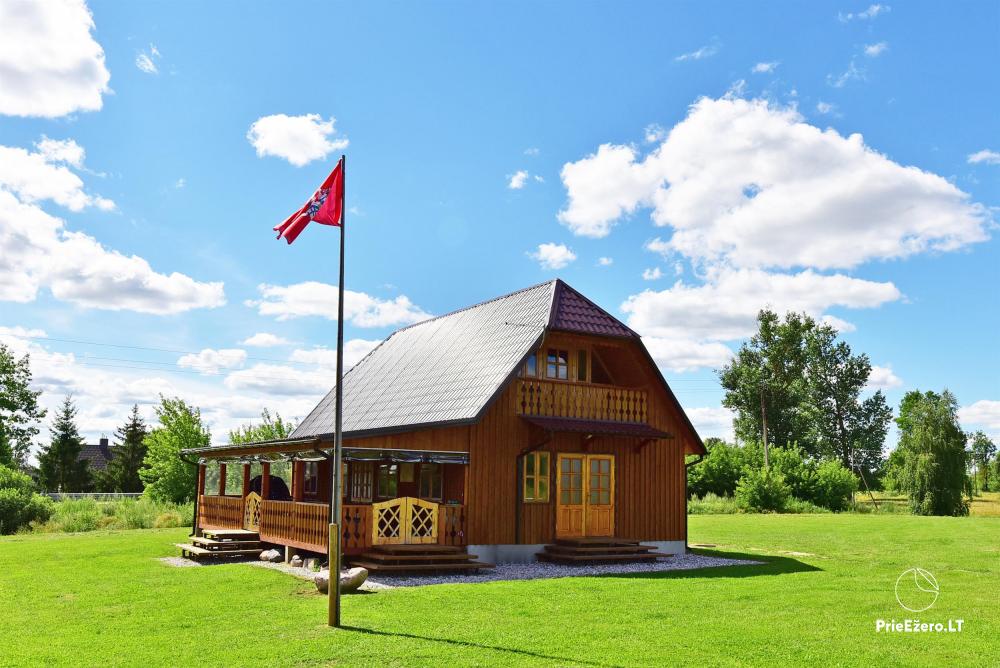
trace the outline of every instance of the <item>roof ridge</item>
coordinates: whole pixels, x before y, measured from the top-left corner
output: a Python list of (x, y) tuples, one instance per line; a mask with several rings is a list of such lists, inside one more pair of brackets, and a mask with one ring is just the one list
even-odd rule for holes
[(461, 308), (405, 326), (393, 331), (386, 339), (387, 340), (396, 334), (405, 330), (475, 308), (531, 290), (559, 282), (562, 279), (552, 279), (523, 288), (495, 297)]

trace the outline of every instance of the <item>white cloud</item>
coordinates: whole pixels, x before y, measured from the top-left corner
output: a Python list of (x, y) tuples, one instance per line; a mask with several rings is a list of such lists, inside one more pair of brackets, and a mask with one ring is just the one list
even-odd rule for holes
[(854, 20), (871, 20), (876, 18), (891, 11), (891, 7), (886, 5), (876, 4), (872, 4), (865, 10), (855, 13), (838, 13), (838, 19), (842, 22), (848, 22)]
[[(317, 316), (335, 320), (337, 316), (338, 287), (334, 285), (311, 281), (285, 286), (262, 284), (257, 287), (262, 299), (246, 301), (247, 306), (256, 307), (260, 315), (276, 317), (279, 321), (308, 316)], [(402, 295), (392, 299), (380, 299), (361, 292), (345, 290), (344, 312), (346, 320), (359, 327), (379, 327), (410, 324), (432, 317)]]
[(1000, 152), (987, 149), (984, 149), (969, 155), (967, 159), (968, 163), (973, 164), (984, 163), (982, 164), (996, 165), (1000, 164)]
[(609, 257), (605, 257), (601, 256), (598, 260), (597, 264), (604, 267), (613, 265), (613, 258)]
[(268, 333), (258, 332), (239, 343), (243, 345), (255, 347), (272, 347), (290, 344), (290, 341), (274, 334)]
[(110, 92), (108, 85), (110, 74), (106, 68), (103, 50), (90, 33), (95, 27), (91, 13), (83, 0), (51, 0), (44, 2), (0, 2), (0, 114), (15, 116), (59, 117), (78, 111), (99, 110), (102, 106), (102, 94)]
[(309, 114), (298, 116), (289, 116), (285, 114), (276, 114), (260, 118), (252, 124), (247, 134), (247, 139), (256, 150), (258, 157), (273, 156), (285, 159), (294, 166), (303, 166), (312, 161), (325, 158), (329, 153), (346, 148), (349, 143), (348, 139), (336, 137), (335, 120), (332, 116), (325, 122), (319, 114)]
[(84, 157), (84, 150), (73, 140), (56, 141), (43, 136), (35, 153), (19, 147), (0, 146), (0, 187), (14, 193), (22, 202), (29, 203), (45, 200), (51, 200), (73, 211), (79, 211), (89, 206), (93, 206), (105, 211), (113, 210), (116, 206), (112, 200), (85, 193), (83, 180), (66, 165), (81, 167)]
[(663, 127), (656, 123), (649, 124), (644, 130), (644, 140), (648, 143), (655, 143), (660, 142), (666, 139), (668, 132)]
[(717, 342), (701, 342), (685, 339), (662, 338), (663, 337), (643, 337), (643, 342), (659, 367), (666, 370), (679, 373), (705, 369), (717, 369), (729, 362), (733, 355), (732, 350), (724, 344)]
[(235, 371), (226, 376), (224, 383), (227, 388), (234, 391), (258, 391), (274, 395), (295, 396), (315, 396), (328, 391), (334, 383), (329, 371), (304, 371), (300, 368), (281, 364), (259, 363), (248, 368)]
[(867, 57), (878, 57), (888, 49), (888, 43), (884, 41), (864, 46), (864, 52)]
[(817, 111), (822, 114), (829, 114), (834, 112), (836, 108), (834, 104), (822, 101), (819, 101), (816, 106)]
[(146, 260), (135, 255), (127, 256), (105, 247), (92, 237), (65, 229), (64, 221), (48, 214), (35, 205), (21, 202), (12, 194), (0, 188), (0, 246), (4, 251), (0, 258), (0, 301), (32, 302), (41, 286), (48, 287), (55, 298), (85, 307), (112, 310), (128, 310), (156, 314), (173, 314), (196, 308), (209, 308), (224, 305), (223, 283), (202, 283), (180, 273), (163, 274), (155, 272)]
[(685, 412), (700, 436), (704, 439), (710, 437), (719, 437), (731, 443), (734, 439), (733, 422), (734, 415), (730, 410), (723, 407), (696, 407), (694, 408), (685, 408)]
[(174, 188), (177, 189), (181, 189), (185, 187), (186, 185), (186, 179), (182, 177), (176, 180), (174, 184)]
[(692, 286), (679, 281), (669, 288), (661, 291), (647, 290), (629, 297), (620, 307), (628, 316), (627, 324), (644, 336), (656, 336), (679, 340), (734, 340), (750, 336), (755, 330), (755, 320), (759, 310), (768, 307), (780, 313), (788, 311), (805, 312), (817, 317), (826, 309), (836, 306), (847, 308), (873, 308), (899, 299), (903, 296), (892, 283), (880, 283), (849, 277), (841, 274), (825, 275), (808, 270), (795, 274), (773, 274), (758, 270), (740, 270), (723, 269), (714, 271), (704, 285)]
[(890, 366), (883, 366), (873, 365), (871, 368), (871, 373), (867, 384), (867, 388), (873, 390), (887, 390), (902, 387), (904, 383), (893, 371)]
[(826, 78), (828, 85), (837, 88), (843, 88), (848, 83), (855, 80), (865, 80), (866, 76), (866, 72), (864, 68), (858, 66), (855, 59), (852, 58), (848, 65), (847, 69), (842, 73), (838, 75), (828, 74)]
[(871, 260), (896, 259), (930, 251), (951, 251), (987, 239), (986, 229), (991, 219), (987, 209), (942, 177), (913, 167), (902, 166), (866, 146), (860, 133), (845, 137), (832, 129), (822, 130), (806, 123), (794, 109), (776, 108), (761, 100), (703, 99), (697, 102), (685, 119), (672, 129), (667, 140), (643, 159), (629, 146), (602, 145), (597, 153), (563, 166), (562, 177), (568, 193), (568, 206), (558, 216), (578, 235), (601, 237), (623, 216), (641, 207), (651, 207), (654, 224), (673, 228), (672, 238), (660, 244), (693, 260), (712, 263), (723, 262), (739, 267), (781, 267), (850, 268)]
[(674, 58), (675, 61), (680, 62), (695, 60), (699, 60), (713, 56), (718, 52), (718, 46), (713, 44), (703, 46), (693, 51), (682, 54)]
[(780, 63), (776, 61), (772, 61), (770, 62), (759, 62), (755, 64), (751, 70), (754, 73), (771, 73), (777, 68)]
[(537, 156), (540, 152), (539, 148), (535, 147), (529, 147), (523, 151), (524, 155), (529, 156)]
[(642, 276), (643, 280), (650, 281), (657, 280), (663, 277), (663, 273), (659, 267), (653, 268), (648, 268), (643, 271)]
[(821, 323), (832, 327), (841, 333), (847, 333), (856, 331), (856, 326), (852, 323), (832, 315), (824, 314), (819, 319)]
[(177, 360), (178, 367), (194, 369), (204, 374), (217, 374), (220, 370), (242, 367), (247, 357), (246, 351), (241, 349), (214, 349), (206, 348), (195, 354), (185, 354)]
[(135, 62), (136, 67), (141, 71), (148, 74), (158, 74), (158, 69), (155, 63), (150, 56), (144, 52), (140, 52), (137, 56)]
[(82, 168), (85, 155), (84, 149), (72, 139), (60, 140), (51, 139), (44, 135), (35, 145), (46, 163), (65, 163), (77, 168)]
[(529, 179), (530, 179), (537, 183), (544, 183), (544, 178), (539, 175), (531, 175), (527, 170), (520, 170), (509, 176), (507, 189), (518, 190), (523, 189)]
[[(297, 363), (312, 364), (334, 371), (336, 367), (336, 349), (319, 346), (309, 349), (297, 349), (292, 352), (290, 360)], [(382, 342), (378, 340), (352, 339), (345, 342), (344, 347), (344, 370), (350, 369)]]
[(958, 410), (958, 416), (963, 428), (970, 432), (980, 428), (988, 432), (996, 439), (1000, 439), (1000, 400), (979, 400), (968, 406), (962, 407)]
[(527, 255), (533, 259), (538, 261), (542, 268), (547, 269), (560, 269), (565, 267), (577, 258), (576, 254), (564, 244), (544, 243), (539, 245), (536, 251)]

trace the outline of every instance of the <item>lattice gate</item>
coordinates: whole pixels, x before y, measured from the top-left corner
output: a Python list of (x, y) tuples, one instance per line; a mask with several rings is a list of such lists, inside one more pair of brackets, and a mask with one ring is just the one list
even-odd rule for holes
[(372, 505), (372, 544), (417, 544), (436, 543), (438, 534), (438, 504), (413, 497), (402, 497)]
[(254, 492), (250, 492), (245, 498), (244, 507), (243, 528), (247, 530), (256, 532), (260, 530), (261, 508), (261, 496)]

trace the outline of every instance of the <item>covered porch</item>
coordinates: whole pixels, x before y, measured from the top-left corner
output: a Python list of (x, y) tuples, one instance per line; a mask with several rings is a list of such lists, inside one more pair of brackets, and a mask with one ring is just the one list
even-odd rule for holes
[[(332, 481), (331, 454), (327, 447), (313, 441), (305, 443), (281, 443), (207, 448), (187, 453), (198, 456), (195, 538), (207, 533), (240, 531), (261, 543), (285, 546), (289, 555), (296, 551), (327, 554)], [(463, 547), (467, 544), (465, 505), (468, 453), (459, 452), (376, 449), (344, 447), (342, 512), (339, 521), (343, 554), (360, 555), (383, 546), (413, 545)]]

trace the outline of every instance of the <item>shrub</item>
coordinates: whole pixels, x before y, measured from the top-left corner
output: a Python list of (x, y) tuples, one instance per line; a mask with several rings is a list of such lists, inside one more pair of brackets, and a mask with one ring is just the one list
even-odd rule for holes
[(45, 521), (51, 515), (53, 503), (50, 499), (34, 492), (33, 485), (30, 477), (16, 470), (0, 465), (0, 534), (11, 534), (34, 521)]
[(826, 508), (836, 511), (847, 510), (859, 486), (858, 478), (838, 461), (828, 460), (817, 466), (812, 501)]
[(158, 515), (153, 524), (154, 528), (171, 528), (185, 526), (187, 523), (178, 511), (168, 511)]
[(690, 468), (688, 472), (688, 498), (703, 497), (709, 494), (724, 497), (733, 495), (741, 475), (744, 466), (743, 455), (740, 449), (721, 441), (707, 443), (708, 453), (702, 462)]
[(745, 471), (736, 489), (735, 498), (738, 505), (742, 510), (757, 512), (782, 512), (786, 507), (792, 492), (780, 473), (761, 469), (750, 469)]
[(782, 512), (788, 513), (801, 514), (831, 513), (829, 509), (815, 504), (811, 502), (798, 499), (791, 497)]
[(159, 528), (189, 526), (192, 514), (192, 504), (178, 504), (154, 501), (146, 498), (99, 502), (92, 497), (73, 500), (65, 500), (55, 504), (53, 516), (46, 522), (33, 524), (34, 530), (41, 532), (78, 532), (99, 529), (115, 530)]
[(719, 496), (713, 493), (709, 493), (701, 497), (695, 497), (688, 501), (688, 512), (691, 514), (735, 514), (741, 511), (732, 496)]

